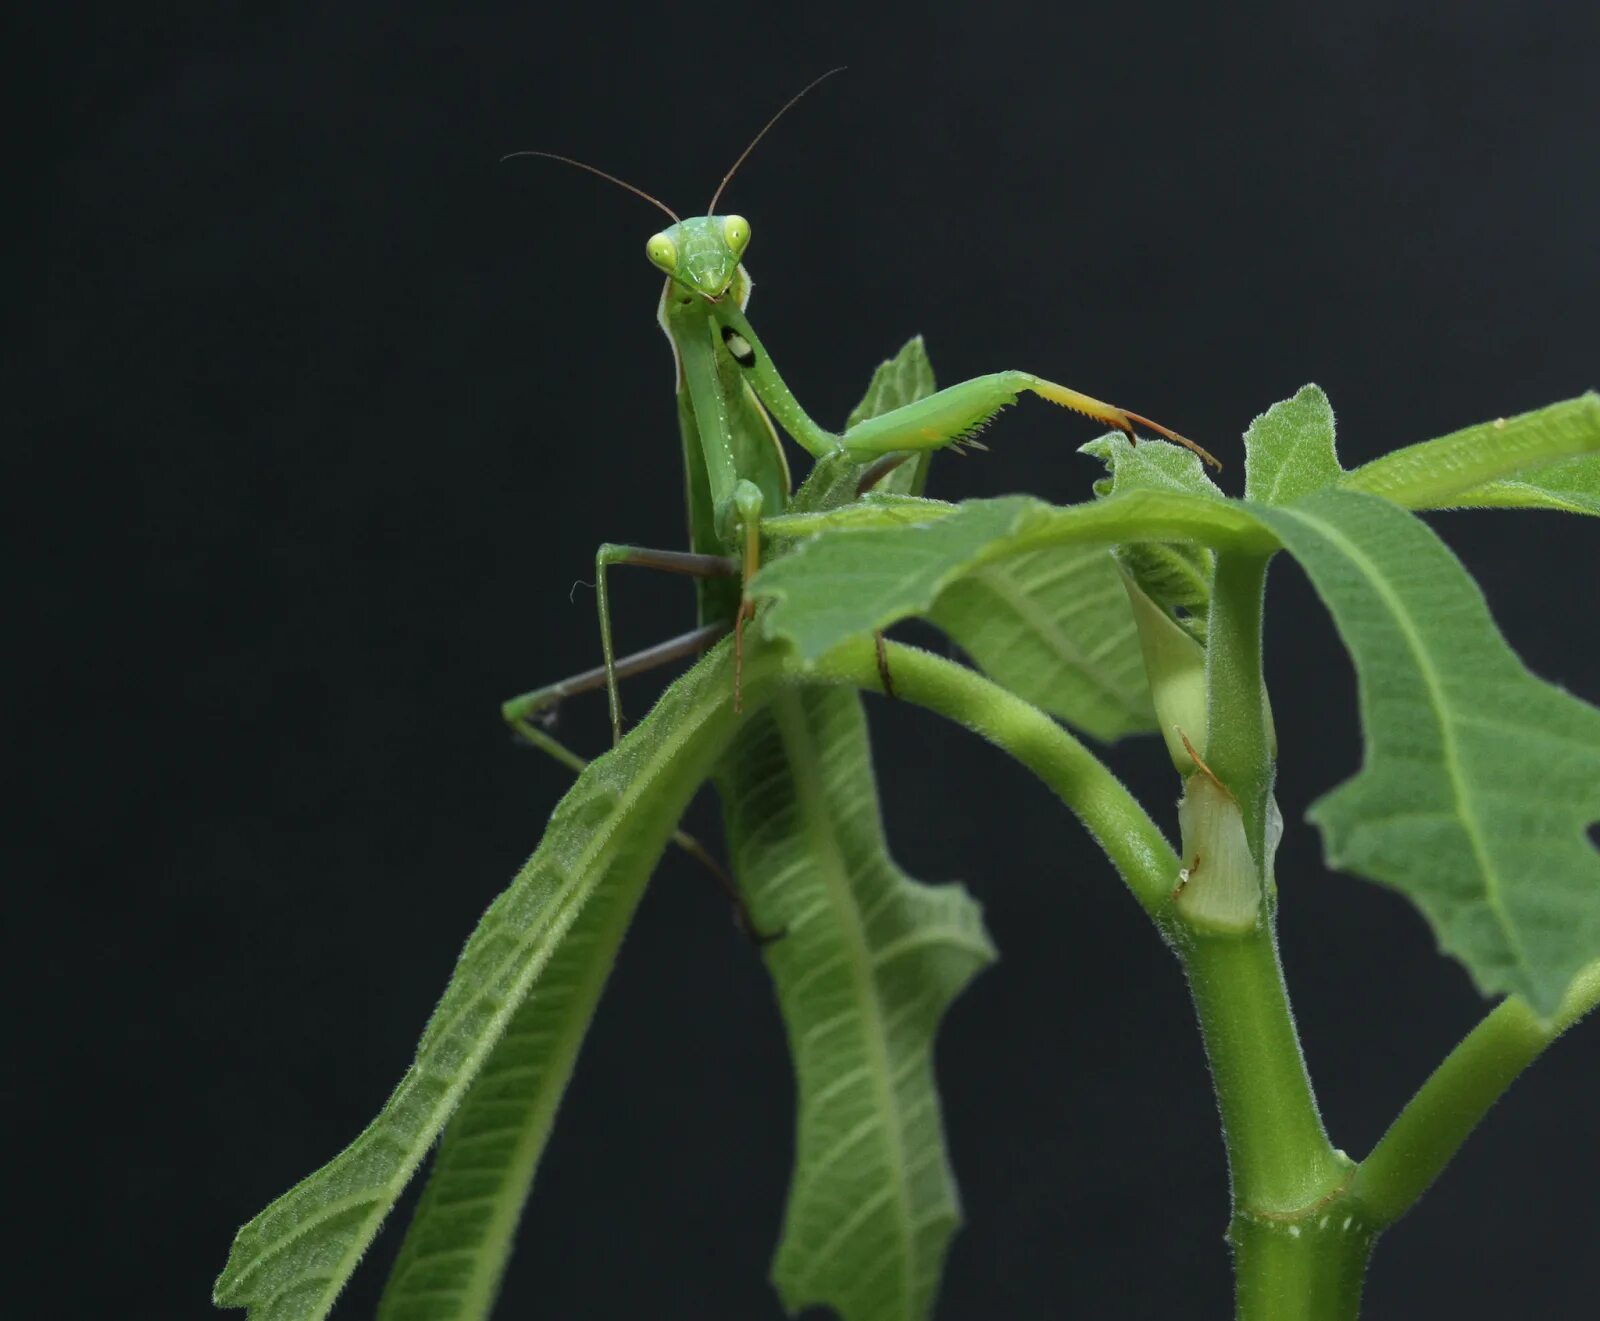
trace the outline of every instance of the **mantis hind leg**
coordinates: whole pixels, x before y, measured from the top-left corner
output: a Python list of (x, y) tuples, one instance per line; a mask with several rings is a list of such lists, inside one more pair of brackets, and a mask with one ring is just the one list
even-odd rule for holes
[[(503, 703), (502, 716), (515, 732), (529, 742), (550, 751), (540, 739), (542, 732), (534, 724), (545, 725), (557, 706), (566, 698), (601, 687), (705, 650), (727, 633), (728, 624), (717, 622), (691, 631), (626, 657), (522, 694)], [(571, 767), (570, 755), (551, 751), (551, 755)], [(583, 763), (572, 767), (581, 771)]]
[[(526, 693), (503, 704), (502, 714), (520, 741), (548, 755), (577, 775), (587, 768), (589, 761), (557, 740), (544, 728), (543, 713), (552, 714), (563, 698), (598, 687), (606, 681), (606, 667), (598, 667), (552, 685)], [(783, 932), (768, 933), (759, 931), (731, 875), (696, 837), (680, 829), (673, 830), (672, 843), (707, 869), (732, 904), (736, 923), (747, 940), (759, 947), (781, 938)], [(612, 669), (618, 678), (628, 677), (704, 649), (727, 634), (727, 624), (719, 623), (696, 630), (630, 656), (616, 663)]]
[(601, 546), (596, 553), (596, 592), (603, 660), (602, 671), (607, 694), (614, 744), (621, 739), (622, 715), (618, 685), (618, 670), (613, 643), (607, 570), (614, 565), (631, 565), (702, 578), (735, 576), (739, 571), (737, 563), (725, 557), (691, 552), (660, 550), (608, 543)]

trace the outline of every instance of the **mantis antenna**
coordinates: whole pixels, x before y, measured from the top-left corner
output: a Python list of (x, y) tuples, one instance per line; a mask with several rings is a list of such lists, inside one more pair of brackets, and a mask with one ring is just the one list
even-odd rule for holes
[(639, 188), (619, 178), (582, 161), (549, 152), (533, 150), (511, 152), (500, 158), (501, 163), (514, 157), (528, 156), (549, 159), (569, 165), (602, 178), (638, 196), (654, 205), (667, 214), (675, 222), (681, 222), (681, 217), (658, 199)]
[(706, 210), (706, 215), (714, 215), (717, 203), (728, 183), (756, 146), (773, 126), (802, 98), (825, 80), (844, 70), (845, 66), (839, 66), (819, 76), (797, 93), (774, 114), (755, 136), (722, 178)]

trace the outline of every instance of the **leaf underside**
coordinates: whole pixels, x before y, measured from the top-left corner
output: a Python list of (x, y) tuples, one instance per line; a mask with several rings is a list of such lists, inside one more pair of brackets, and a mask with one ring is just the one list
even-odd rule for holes
[[(949, 1238), (960, 1221), (955, 1188), (945, 1152), (931, 1065), (932, 1038), (947, 1003), (992, 954), (975, 906), (958, 887), (929, 888), (906, 878), (889, 859), (883, 839), (864, 717), (855, 692), (804, 687), (781, 693), (768, 708), (751, 713), (717, 772), (732, 863), (757, 929), (784, 933), (765, 953), (795, 1060), (797, 1141), (789, 1198), (771, 1275), (786, 1308), (829, 1305), (848, 1321), (924, 1321), (931, 1311)], [(861, 516), (855, 488), (864, 468), (841, 459), (820, 461), (792, 503), (793, 518), (834, 528)], [(935, 381), (920, 339), (915, 338), (877, 371), (849, 425), (931, 394)], [(875, 517), (949, 512), (911, 497), (925, 474), (926, 454), (893, 470), (868, 498)]]
[[(240, 1230), (213, 1297), (220, 1306), (249, 1306), (251, 1321), (313, 1321), (324, 1316), (401, 1191), (544, 969), (569, 977), (575, 965), (559, 952), (587, 902), (599, 894), (604, 904), (600, 927), (624, 922), (685, 805), (733, 733), (731, 649), (725, 642), (667, 690), (653, 710), (616, 749), (591, 763), (558, 805), (538, 849), (487, 912), (465, 947), (407, 1073), (374, 1121), (341, 1155), (283, 1195)], [(582, 975), (564, 989), (574, 998), (556, 1014), (569, 1037), (580, 1030), (599, 985), (581, 985)], [(570, 1039), (547, 1046), (541, 1083), (558, 1094), (577, 1043)], [(746, 697), (755, 702), (766, 677), (759, 663), (746, 666)], [(540, 1043), (525, 1038), (507, 1049), (540, 1054)], [(472, 1210), (442, 1232), (471, 1230)], [(590, 956), (603, 957), (605, 938), (591, 941)], [(538, 1011), (530, 1009), (517, 1028), (538, 1023)], [(485, 1145), (504, 1144), (508, 1135), (497, 1132)], [(450, 1204), (464, 1185), (440, 1195)], [(447, 1290), (469, 1287), (446, 1277)], [(477, 1118), (489, 1112), (475, 1103)]]
[(903, 617), (928, 615), (941, 593), (975, 570), (1047, 547), (1108, 547), (1130, 541), (1198, 541), (1211, 545), (1269, 549), (1277, 543), (1242, 508), (1222, 499), (1178, 490), (1136, 489), (1085, 504), (1057, 508), (1027, 496), (970, 501), (927, 521), (828, 532), (800, 544), (783, 558), (763, 568), (752, 585), (753, 594), (771, 600), (760, 619), (766, 636), (790, 641), (805, 660), (813, 660), (845, 639), (887, 627)]
[(994, 956), (976, 905), (958, 885), (929, 887), (906, 877), (886, 854), (860, 699), (851, 690), (788, 688), (747, 722), (718, 772), (735, 866), (757, 927), (784, 934), (765, 951), (791, 1044), (798, 1084), (796, 1160), (773, 1279), (790, 1312), (812, 1304), (830, 1305), (847, 1321), (921, 1321), (930, 1314), (947, 1244), (961, 1217), (944, 1145), (931, 1059), (934, 1031), (952, 997)]
[(927, 616), (969, 654), (978, 667), (1005, 687), (1103, 742), (1156, 727), (1135, 624), (1113, 556), (1104, 545), (1037, 550), (981, 565), (957, 578), (937, 594)]

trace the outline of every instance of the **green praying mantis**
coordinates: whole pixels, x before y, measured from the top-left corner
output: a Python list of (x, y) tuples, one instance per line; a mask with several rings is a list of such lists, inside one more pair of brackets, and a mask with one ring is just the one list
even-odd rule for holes
[[(970, 443), (995, 415), (1027, 392), (1107, 424), (1135, 442), (1137, 426), (1191, 449), (1214, 468), (1222, 465), (1200, 446), (1150, 419), (1025, 371), (1009, 370), (978, 376), (833, 433), (815, 422), (791, 392), (745, 313), (753, 284), (742, 261), (753, 234), (748, 219), (716, 210), (728, 183), (774, 123), (834, 70), (803, 88), (770, 119), (724, 175), (703, 215), (684, 218), (643, 190), (584, 162), (542, 151), (511, 153), (557, 160), (608, 180), (660, 208), (674, 223), (648, 238), (645, 256), (665, 277), (657, 317), (674, 351), (678, 412), (687, 480), (690, 550), (683, 552), (605, 543), (596, 554), (596, 590), (603, 659), (601, 667), (512, 699), (503, 705), (503, 717), (522, 738), (572, 764), (573, 760), (533, 720), (576, 692), (606, 686), (614, 743), (623, 731), (619, 679), (700, 651), (731, 629), (735, 635), (735, 710), (739, 704), (745, 625), (755, 612), (748, 585), (761, 564), (763, 518), (785, 512), (792, 498), (790, 473), (774, 421), (815, 460), (861, 464), (857, 494), (885, 484), (899, 469), (898, 489), (920, 494), (931, 452)], [(613, 646), (607, 571), (621, 564), (692, 575), (698, 582), (698, 628), (619, 662)], [(881, 665), (885, 689), (893, 691), (886, 665)]]

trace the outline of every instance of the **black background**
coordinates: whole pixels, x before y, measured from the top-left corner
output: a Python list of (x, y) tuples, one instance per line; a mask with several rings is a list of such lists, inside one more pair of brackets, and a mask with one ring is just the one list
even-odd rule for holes
[[(1600, 290), (1596, 10), (1590, 3), (1266, 7), (970, 4), (864, 13), (822, 6), (243, 5), (56, 10), (15, 47), (33, 109), (13, 135), (24, 344), (6, 367), (13, 477), (13, 747), (24, 773), (11, 845), (14, 1100), (13, 1227), (38, 1235), (7, 1309), (22, 1315), (199, 1317), (236, 1225), (352, 1138), (393, 1086), (472, 922), (534, 844), (565, 775), (503, 737), (498, 700), (596, 660), (589, 555), (602, 539), (682, 544), (678, 446), (643, 203), (573, 171), (500, 153), (537, 147), (589, 158), (694, 213), (751, 132), (792, 92), (832, 64), (850, 65), (770, 135), (728, 194), (753, 225), (754, 320), (803, 403), (837, 425), (878, 360), (920, 329), (944, 380), (1023, 366), (1156, 416), (1208, 444), (1241, 482), (1239, 434), (1254, 414), (1313, 378), (1333, 397), (1345, 462), (1599, 385), (1593, 316)], [(910, 872), (973, 887), (1005, 957), (957, 1005), (938, 1048), (947, 1122), (969, 1222), (953, 1246), (940, 1318), (1226, 1315), (1225, 1183), (1212, 1099), (1178, 971), (1077, 826), (1024, 772), (955, 727), (872, 703), (889, 838)], [(563, 1317), (777, 1317), (764, 1277), (781, 1210), (792, 1125), (786, 1055), (764, 972), (700, 872), (669, 855), (629, 937), (543, 1166), (500, 1314)], [(1282, 942), (1306, 1047), (1334, 1139), (1357, 1156), (1482, 1007), (1404, 901), (1322, 869), (1304, 805), (1356, 767), (1351, 671), (1298, 570), (1281, 562), (1271, 582), (1268, 658), (1283, 746)], [(1596, 1032), (1590, 1022), (1519, 1083), (1423, 1206), (1380, 1245), (1368, 1287), (1371, 1318), (1587, 1316), (1594, 1296)], [(1597, 699), (1595, 525), (1548, 514), (1453, 514), (1433, 520), (1481, 579), (1504, 630), (1537, 672)], [(991, 454), (936, 465), (935, 492), (1084, 498), (1097, 466), (1073, 451), (1095, 428), (1028, 404), (990, 431)], [(625, 648), (687, 627), (688, 588), (620, 574), (617, 617)], [(1175, 781), (1151, 742), (1107, 753), (1170, 829)], [(340, 1313), (371, 1311), (400, 1222), (382, 1235)], [(597, 703), (575, 704), (563, 728), (580, 747), (604, 745)]]

